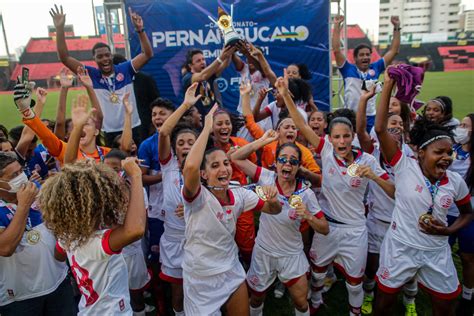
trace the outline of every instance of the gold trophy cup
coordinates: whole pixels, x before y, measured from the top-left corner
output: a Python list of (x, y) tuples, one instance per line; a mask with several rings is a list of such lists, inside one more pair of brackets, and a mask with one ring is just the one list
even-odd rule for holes
[(218, 7), (218, 18), (217, 22), (213, 17), (208, 16), (210, 20), (214, 22), (220, 29), (224, 40), (225, 46), (234, 45), (239, 41), (242, 40), (241, 36), (237, 33), (233, 27), (232, 19), (233, 9), (233, 5), (231, 5), (231, 15), (227, 14), (221, 7)]

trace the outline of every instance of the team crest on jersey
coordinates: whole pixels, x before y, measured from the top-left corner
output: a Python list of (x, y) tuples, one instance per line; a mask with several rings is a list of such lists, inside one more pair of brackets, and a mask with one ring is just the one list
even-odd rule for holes
[(216, 215), (217, 219), (220, 221), (222, 221), (224, 216), (223, 212), (218, 212)]
[(118, 73), (116, 77), (116, 79), (119, 83), (120, 82), (124, 80), (124, 75), (122, 73)]
[(420, 185), (416, 185), (415, 191), (419, 193), (421, 193), (423, 191), (423, 187)]
[(353, 177), (355, 178), (351, 178), (350, 183), (351, 186), (355, 188), (359, 187), (362, 183), (362, 179), (358, 177)]
[(166, 213), (166, 211), (165, 210), (161, 210), (161, 216), (165, 217)]
[(9, 289), (7, 290), (8, 296), (13, 298), (15, 295), (13, 289)]
[(390, 276), (389, 270), (385, 267), (382, 267), (380, 271), (381, 271), (380, 276), (382, 279), (387, 280)]
[(335, 173), (335, 169), (332, 167), (330, 168), (328, 173), (331, 175), (334, 175)]
[(368, 71), (369, 76), (370, 75), (371, 76), (375, 76), (375, 70), (371, 69)]
[(251, 284), (255, 286), (259, 284), (259, 279), (257, 275), (252, 275), (254, 276), (250, 276), (248, 280)]
[(448, 195), (443, 195), (440, 199), (441, 206), (446, 209), (450, 207), (452, 205), (453, 201), (452, 197)]
[(119, 307), (120, 311), (124, 311), (125, 309), (125, 303), (123, 299), (122, 298), (119, 302)]
[(391, 223), (393, 224), (391, 226), (392, 230), (396, 230), (397, 226), (395, 221)]

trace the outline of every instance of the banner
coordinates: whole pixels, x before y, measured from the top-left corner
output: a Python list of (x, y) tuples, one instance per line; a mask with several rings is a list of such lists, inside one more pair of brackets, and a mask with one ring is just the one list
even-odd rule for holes
[[(208, 65), (221, 54), (222, 44), (219, 28), (207, 16), (217, 19), (217, 9), (219, 5), (230, 14), (230, 5), (234, 3), (233, 16), (234, 29), (248, 41), (262, 48), (270, 65), (277, 76), (283, 75), (283, 68), (293, 63), (305, 63), (312, 73), (311, 83), (314, 100), (319, 109), (326, 111), (330, 110), (330, 74), (329, 29), (328, 24), (330, 12), (329, 0), (284, 0), (280, 1), (256, 0), (219, 1), (211, 0), (125, 0), (125, 7), (130, 7), (142, 16), (147, 34), (153, 46), (154, 58), (142, 69), (154, 77), (162, 97), (172, 100), (177, 107), (182, 100), (181, 69), (185, 61), (186, 52), (193, 47), (203, 50)], [(240, 75), (231, 64), (217, 81), (223, 100), (224, 106), (234, 112), (239, 102)], [(138, 37), (134, 30), (129, 18), (127, 18), (130, 32), (130, 45), (132, 56), (136, 56), (141, 51)]]

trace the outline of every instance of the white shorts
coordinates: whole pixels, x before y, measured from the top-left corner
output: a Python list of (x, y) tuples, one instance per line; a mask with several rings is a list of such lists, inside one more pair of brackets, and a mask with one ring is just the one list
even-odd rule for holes
[(217, 315), (221, 315), (220, 308), (226, 303), (229, 298), (241, 285), (245, 280), (245, 272), (240, 262), (236, 262), (236, 264), (229, 270), (225, 272), (210, 276), (200, 276), (183, 271), (184, 306), (184, 311), (186, 316)]
[(367, 229), (365, 225), (357, 227), (330, 223), (329, 235), (323, 235), (315, 232), (310, 252), (311, 262), (318, 267), (325, 267), (334, 261), (334, 265), (344, 274), (347, 280), (357, 283), (361, 282), (365, 271), (367, 255)]
[(151, 277), (147, 268), (144, 256), (142, 251), (137, 253), (123, 256), (127, 265), (129, 281), (129, 290), (140, 290), (144, 288), (148, 284), (151, 279)]
[(380, 255), (380, 264), (376, 276), (379, 288), (385, 292), (390, 293), (395, 293), (399, 291), (402, 286), (415, 276), (419, 285), (432, 295), (442, 299), (454, 299), (459, 295), (461, 288), (457, 277), (457, 273), (451, 255), (451, 250), (448, 244), (443, 248), (430, 251), (417, 249), (404, 244), (393, 238), (389, 230), (382, 244)]
[(380, 248), (384, 238), (387, 231), (390, 226), (390, 222), (385, 222), (375, 218), (374, 216), (370, 216), (370, 211), (366, 222), (368, 233), (368, 253), (379, 254), (380, 252)]
[(298, 279), (309, 271), (309, 263), (303, 251), (298, 255), (294, 255), (282, 257), (277, 257), (271, 256), (256, 244), (253, 250), (251, 263), (249, 271), (247, 273), (247, 285), (255, 292), (263, 294), (269, 286), (273, 283), (277, 276), (282, 283), (289, 287), (295, 283)]
[(160, 278), (163, 280), (168, 282), (182, 284), (183, 274), (182, 266), (182, 262), (184, 254), (184, 245), (185, 241), (184, 237), (181, 239), (174, 237), (167, 236), (165, 232), (162, 236), (160, 240), (160, 257), (161, 267)]

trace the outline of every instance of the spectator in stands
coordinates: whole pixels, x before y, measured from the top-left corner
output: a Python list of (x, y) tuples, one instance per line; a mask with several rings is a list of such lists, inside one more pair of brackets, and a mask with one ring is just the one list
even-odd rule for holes
[(456, 127), (460, 124), (459, 120), (453, 117), (453, 106), (451, 98), (444, 96), (439, 96), (435, 98), (428, 101), (422, 112), (422, 115), (429, 120), (441, 125), (454, 129)]
[[(160, 94), (155, 81), (152, 76), (145, 73), (141, 71), (138, 71), (133, 78), (133, 86), (135, 94), (138, 113), (141, 121), (141, 125), (140, 130), (141, 133), (140, 137), (142, 140), (148, 138), (150, 135), (153, 127), (151, 121), (151, 112), (150, 105), (152, 101), (158, 98)], [(118, 54), (114, 54), (113, 61), (114, 65), (117, 65), (126, 61), (125, 56)]]
[[(400, 45), (400, 21), (398, 16), (391, 16), (391, 22), (394, 26), (393, 33), (393, 37), (390, 49), (385, 54), (382, 58), (370, 64), (371, 59), (372, 49), (368, 44), (361, 44), (356, 47), (353, 53), (355, 64), (349, 63), (344, 55), (341, 51), (340, 35), (341, 31), (341, 25), (345, 17), (337, 15), (334, 19), (334, 29), (332, 37), (332, 45), (335, 57), (336, 63), (344, 79), (344, 86), (345, 84), (344, 95), (345, 107), (357, 111), (358, 104), (362, 91), (367, 81), (376, 81), (388, 65), (390, 65), (398, 53)], [(368, 102), (367, 113), (367, 130), (369, 133), (374, 124), (376, 109), (376, 95)]]
[(185, 73), (182, 79), (183, 92), (185, 92), (192, 83), (196, 82), (200, 83), (196, 92), (196, 95), (201, 94), (201, 99), (194, 104), (203, 118), (208, 113), (211, 108), (216, 102), (220, 102), (216, 96), (216, 92), (214, 86), (214, 82), (229, 64), (230, 62), (230, 58), (237, 48), (234, 46), (227, 46), (222, 51), (220, 56), (208, 66), (204, 57), (203, 51), (196, 49), (192, 49), (187, 52), (186, 61), (190, 71)]
[[(146, 64), (153, 56), (153, 51), (150, 43), (145, 31), (143, 20), (140, 16), (129, 9), (129, 13), (131, 20), (140, 40), (142, 52), (130, 60), (115, 67), (112, 62), (112, 55), (110, 47), (104, 43), (97, 43), (92, 50), (93, 56), (98, 68), (85, 66), (93, 82), (95, 92), (99, 100), (102, 111), (105, 115), (102, 128), (105, 133), (106, 145), (111, 144), (114, 138), (121, 133), (124, 119), (124, 108), (120, 105), (120, 101), (127, 91), (131, 93), (130, 100), (134, 108), (136, 108), (136, 103), (135, 96), (132, 85), (132, 79), (136, 72)], [(82, 65), (78, 60), (69, 55), (64, 33), (65, 17), (62, 8), (55, 7), (50, 11), (57, 33), (57, 47), (59, 58), (63, 64), (67, 66), (75, 74)], [(136, 142), (139, 143), (139, 131), (140, 119), (137, 111), (135, 109), (132, 125)]]

